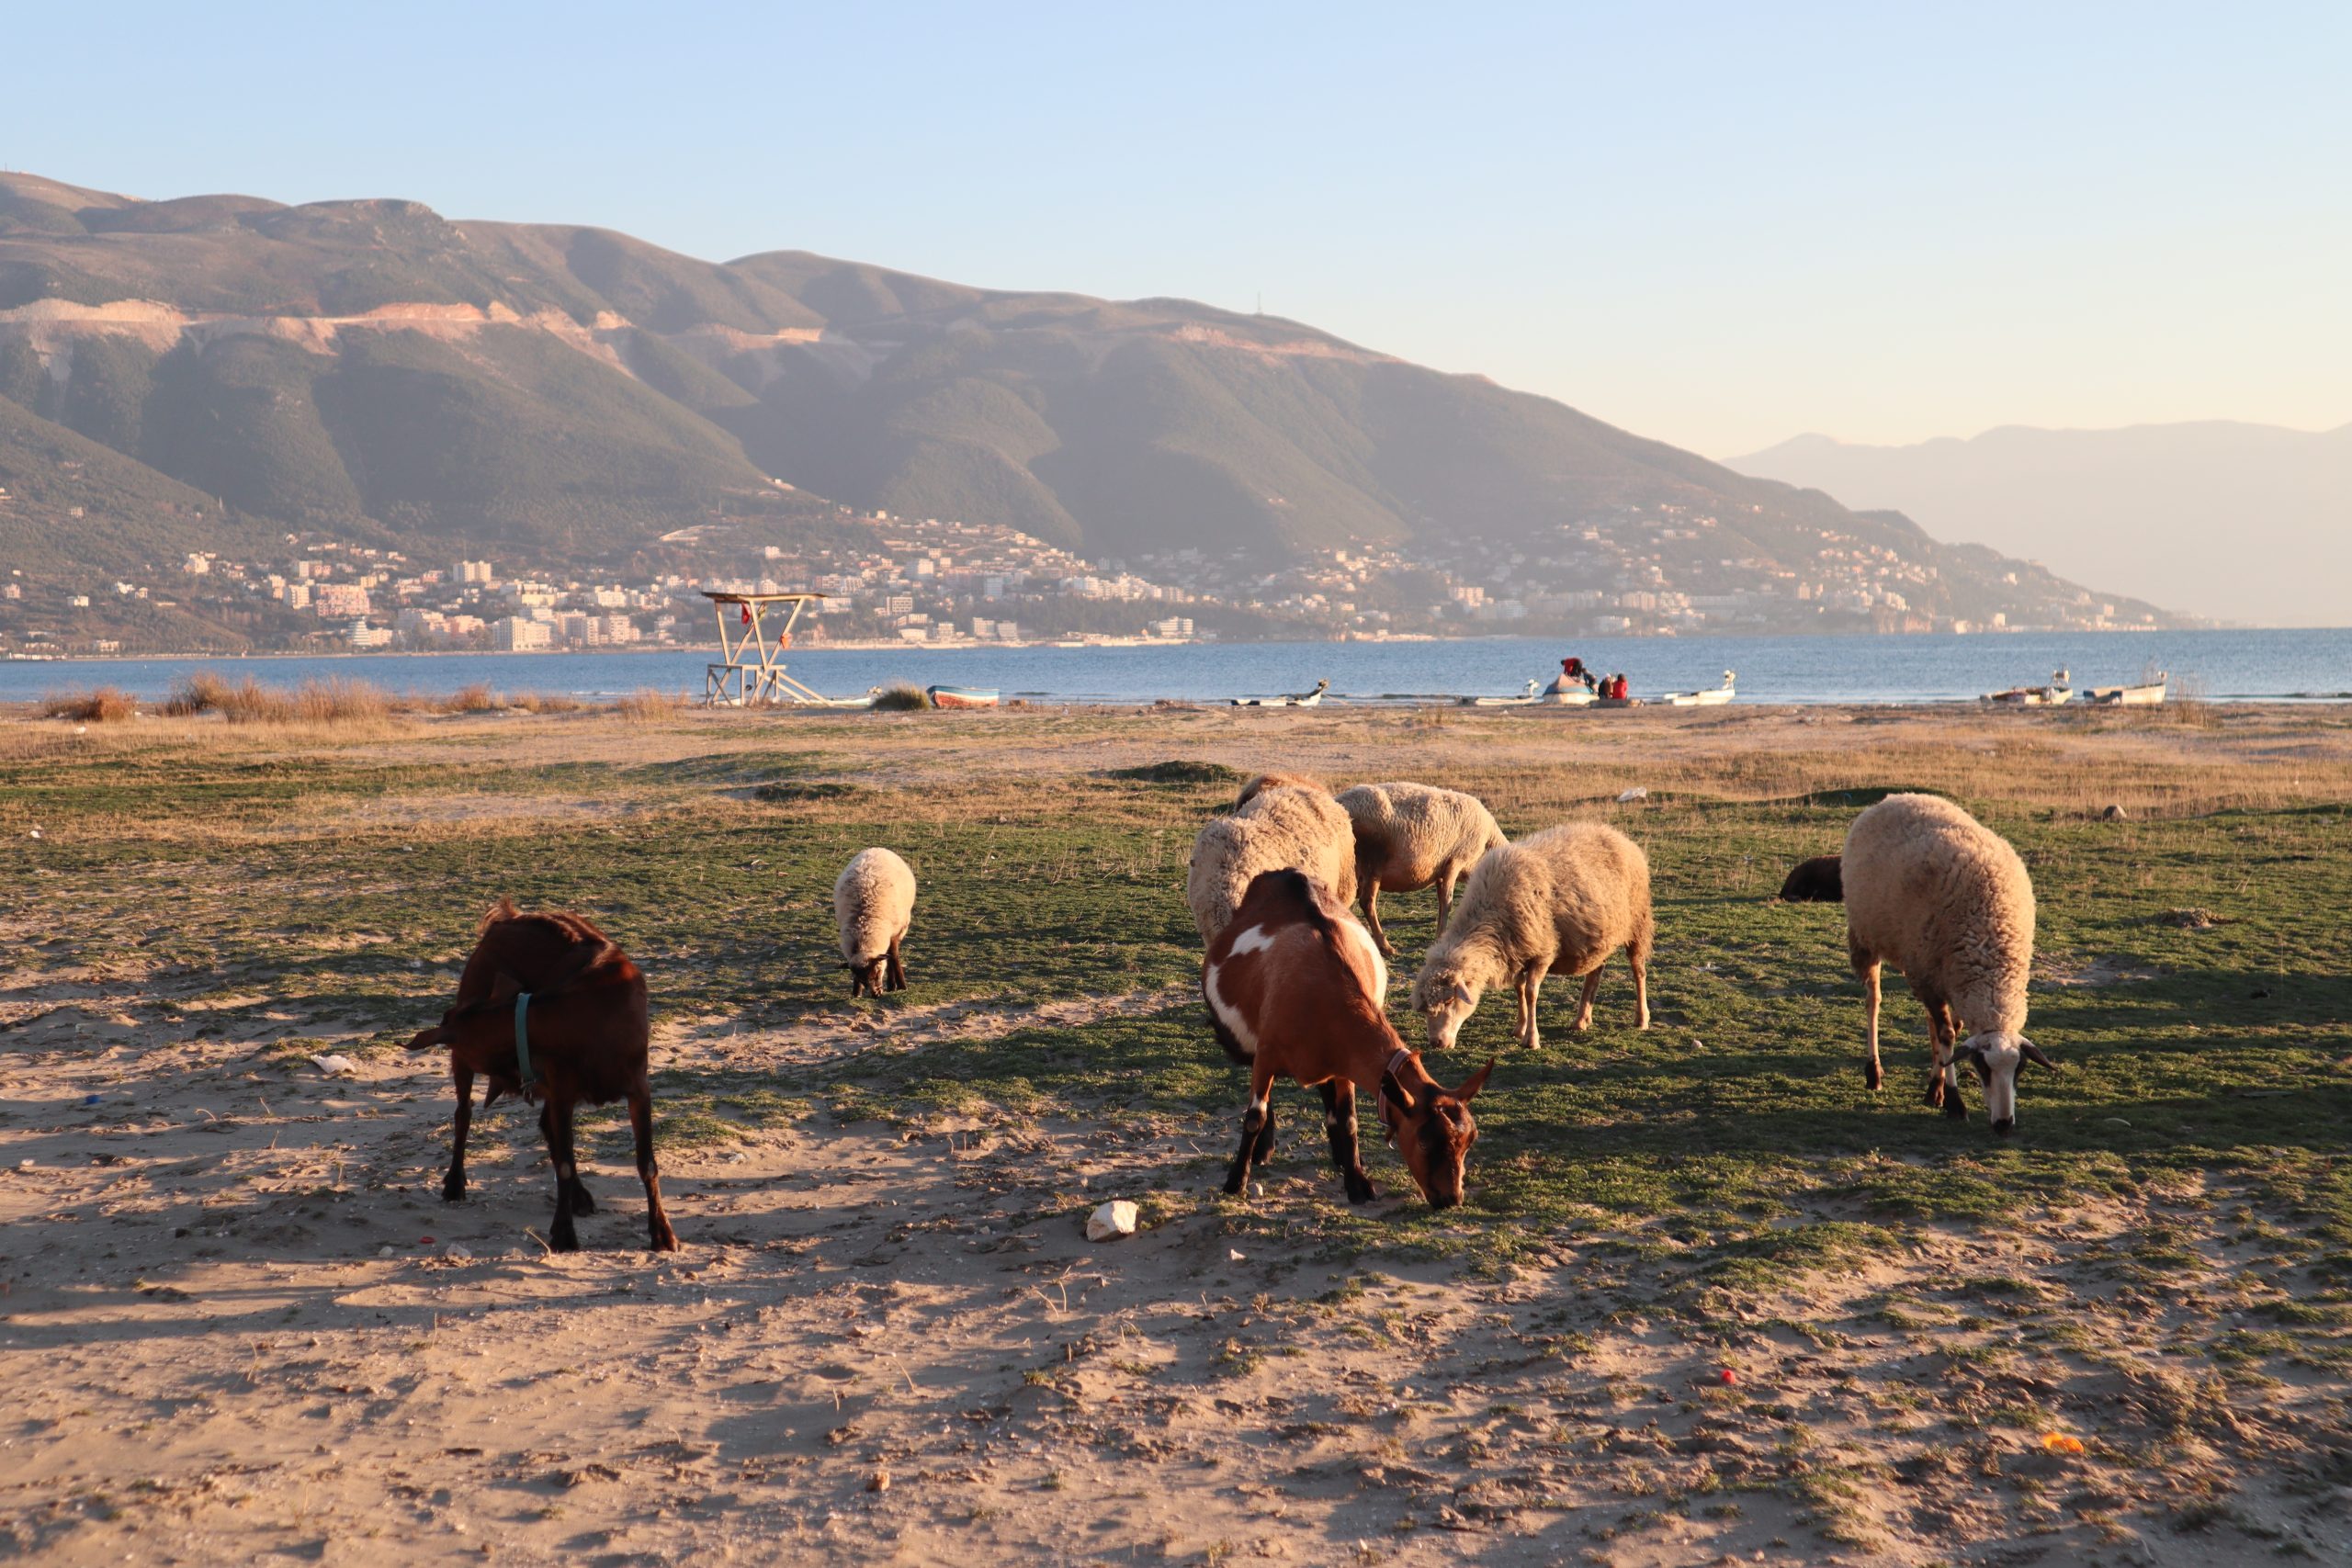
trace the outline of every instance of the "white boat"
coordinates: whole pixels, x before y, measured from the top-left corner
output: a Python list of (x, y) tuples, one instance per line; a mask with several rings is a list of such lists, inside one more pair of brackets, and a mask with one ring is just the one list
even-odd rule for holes
[(2011, 688), (2006, 691), (1985, 694), (1981, 701), (2008, 705), (2062, 705), (2075, 699), (2069, 671), (2063, 668), (2053, 672), (2052, 682), (2045, 686)]
[(1233, 705), (1243, 706), (1317, 707), (1330, 684), (1328, 679), (1318, 679), (1313, 690), (1305, 694), (1267, 698), (1233, 699)]
[(2087, 689), (2081, 696), (2086, 703), (2101, 705), (2160, 705), (2165, 701), (2168, 685), (2168, 673), (2158, 671), (2153, 682), (2111, 687)]
[(1718, 688), (1683, 693), (1668, 694), (1659, 700), (1666, 705), (1686, 706), (1694, 705), (1718, 705), (1729, 703), (1736, 695), (1736, 672), (1727, 669), (1724, 673), (1722, 685)]

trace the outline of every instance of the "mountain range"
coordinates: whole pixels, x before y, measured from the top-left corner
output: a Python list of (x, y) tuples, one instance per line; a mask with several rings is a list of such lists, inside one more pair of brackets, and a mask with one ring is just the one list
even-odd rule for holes
[(1726, 462), (1738, 472), (1828, 491), (1857, 505), (1899, 508), (1929, 529), (2036, 558), (2061, 574), (2094, 578), (2122, 592), (2248, 624), (2321, 626), (2352, 622), (2352, 424), (2318, 434), (2243, 423), (2204, 422), (2091, 431), (2001, 427), (1973, 437), (1892, 446), (1851, 445), (1812, 434)]
[[(146, 201), (24, 175), (0, 175), (0, 546), (29, 565), (125, 571), (295, 525), (453, 552), (502, 551), (552, 560), (605, 558), (718, 514), (831, 503), (1009, 525), (1096, 558), (1190, 550), (1279, 561), (1361, 543), (1433, 551), (1600, 538), (1658, 583), (1669, 566), (1713, 592), (1795, 581), (1825, 555), (1904, 564), (1913, 615), (2052, 622), (2095, 597), (2074, 583), (1979, 547), (1939, 544), (1905, 516), (1851, 511), (1822, 491), (1745, 475), (1545, 399), (1414, 366), (1295, 322), (1164, 298), (1129, 301), (972, 288), (789, 250), (709, 264), (605, 229), (447, 220), (414, 201), (375, 199), (288, 205), (239, 195)], [(1635, 553), (1634, 532), (1702, 517), (1712, 533), (1681, 554)], [(2119, 619), (2170, 619), (2145, 604), (2116, 601)]]

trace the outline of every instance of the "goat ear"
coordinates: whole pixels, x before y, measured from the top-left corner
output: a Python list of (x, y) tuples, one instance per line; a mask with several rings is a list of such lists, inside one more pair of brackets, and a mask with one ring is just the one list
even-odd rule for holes
[(2063, 1070), (2058, 1063), (2049, 1056), (2037, 1045), (2020, 1036), (2020, 1044), (2023, 1059), (2054, 1072)]
[(1489, 1061), (1453, 1091), (1453, 1097), (1456, 1100), (1464, 1102), (1471, 1100), (1484, 1089), (1498, 1059), (1490, 1057)]
[(1414, 1097), (1403, 1088), (1393, 1073), (1384, 1073), (1382, 1082), (1382, 1094), (1408, 1115), (1417, 1110), (1417, 1102)]
[(412, 1038), (405, 1048), (412, 1051), (425, 1049), (446, 1043), (447, 1038), (443, 1026), (436, 1025), (419, 1032)]

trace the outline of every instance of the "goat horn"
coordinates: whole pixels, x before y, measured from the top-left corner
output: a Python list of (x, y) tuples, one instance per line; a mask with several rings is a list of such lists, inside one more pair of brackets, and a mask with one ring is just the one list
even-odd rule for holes
[(2021, 1041), (2021, 1052), (2024, 1059), (2052, 1071), (2063, 1071), (2061, 1066), (2045, 1054), (2040, 1047), (2030, 1041)]

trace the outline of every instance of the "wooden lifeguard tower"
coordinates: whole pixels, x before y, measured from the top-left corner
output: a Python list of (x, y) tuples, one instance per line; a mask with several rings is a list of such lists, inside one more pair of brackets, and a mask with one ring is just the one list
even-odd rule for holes
[[(791, 647), (791, 630), (805, 604), (828, 597), (813, 592), (763, 593), (701, 591), (714, 604), (724, 662), (707, 663), (704, 703), (707, 706), (805, 705), (828, 706), (859, 705), (866, 699), (834, 700), (827, 698), (788, 674), (780, 656)], [(771, 631), (764, 618), (777, 605), (788, 605), (780, 625)]]

